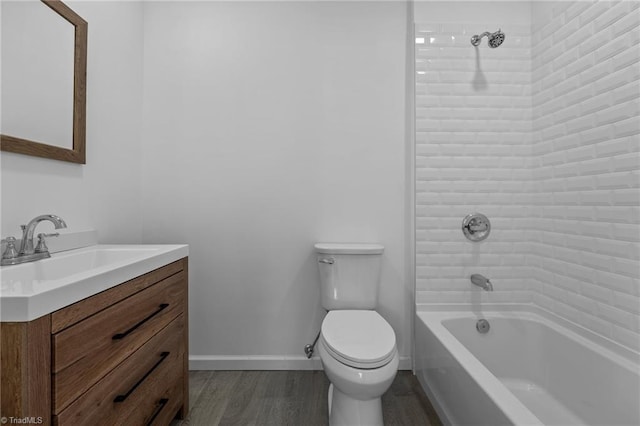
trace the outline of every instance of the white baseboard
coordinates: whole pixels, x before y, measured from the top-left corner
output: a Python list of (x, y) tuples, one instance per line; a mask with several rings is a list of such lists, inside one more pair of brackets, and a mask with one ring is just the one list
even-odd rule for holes
[[(308, 359), (303, 356), (203, 356), (191, 355), (189, 358), (189, 369), (192, 370), (322, 370), (322, 365), (319, 357), (315, 357)], [(411, 370), (412, 366), (410, 357), (400, 357), (399, 370)]]
[(322, 370), (321, 360), (316, 356), (309, 360), (304, 356), (197, 356), (191, 355), (189, 358), (189, 369), (192, 370)]

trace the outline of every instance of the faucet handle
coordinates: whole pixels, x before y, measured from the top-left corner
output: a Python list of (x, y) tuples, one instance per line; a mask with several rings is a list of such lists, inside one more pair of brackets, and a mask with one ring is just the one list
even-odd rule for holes
[(11, 236), (1, 240), (1, 242), (6, 242), (7, 246), (2, 256), (2, 259), (12, 259), (17, 257), (18, 253), (15, 247), (16, 239), (16, 238)]
[(59, 233), (53, 233), (47, 234), (43, 233), (39, 233), (38, 236), (38, 242), (36, 247), (34, 251), (36, 253), (42, 253), (47, 252), (49, 251), (45, 241), (45, 237), (56, 237), (60, 235)]

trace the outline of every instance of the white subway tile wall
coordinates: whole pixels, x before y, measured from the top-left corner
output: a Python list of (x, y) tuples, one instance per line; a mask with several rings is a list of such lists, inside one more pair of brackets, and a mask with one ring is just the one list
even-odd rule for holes
[[(501, 25), (495, 22), (466, 24), (442, 22), (416, 24), (416, 251), (417, 303), (445, 303), (478, 301), (505, 302), (531, 302), (532, 269), (526, 262), (529, 246), (533, 183), (531, 178), (532, 122), (531, 93), (531, 31), (529, 26)], [(488, 240), (472, 244), (464, 236), (461, 229), (462, 219), (471, 212), (481, 212), (490, 218), (493, 228)], [(487, 30), (496, 31), (499, 27), (507, 33), (507, 41), (497, 49), (489, 49), (486, 37), (477, 49), (470, 44), (471, 36)], [(469, 278), (472, 273), (482, 273), (494, 282), (494, 292), (490, 293), (472, 286)]]
[[(640, 351), (640, 22), (639, 2), (559, 2), (545, 19), (541, 13), (531, 27), (492, 22), (463, 23), (433, 22), (416, 24), (416, 303), (532, 302), (629, 347)], [(490, 238), (475, 244), (465, 239), (460, 228), (463, 216), (476, 210), (488, 216), (493, 224)], [(469, 43), (471, 35), (500, 28), (508, 35), (503, 45), (496, 49), (488, 48), (485, 38), (477, 49)], [(472, 286), (468, 276), (478, 272), (492, 279), (495, 291), (490, 294)]]
[(572, 2), (562, 11), (532, 24), (532, 126), (533, 220), (536, 231), (530, 240), (532, 250), (527, 263), (534, 267), (534, 302), (622, 344), (640, 351), (640, 45), (640, 3), (633, 1), (605, 2)]

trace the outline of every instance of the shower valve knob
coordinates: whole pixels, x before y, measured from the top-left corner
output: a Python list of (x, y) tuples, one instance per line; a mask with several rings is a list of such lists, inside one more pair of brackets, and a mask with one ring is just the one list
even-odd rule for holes
[(462, 226), (462, 230), (465, 237), (471, 241), (477, 242), (486, 239), (489, 235), (491, 228), (490, 220), (484, 215), (480, 213), (473, 213), (468, 215), (463, 219)]

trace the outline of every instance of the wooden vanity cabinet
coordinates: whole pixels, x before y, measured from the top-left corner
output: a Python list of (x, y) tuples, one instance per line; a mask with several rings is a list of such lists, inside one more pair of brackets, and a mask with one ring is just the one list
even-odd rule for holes
[(168, 425), (174, 417), (184, 418), (188, 410), (188, 327), (187, 323), (188, 259), (184, 258), (30, 322), (0, 324), (0, 374), (0, 415), (8, 419), (29, 417), (33, 423), (60, 425)]

